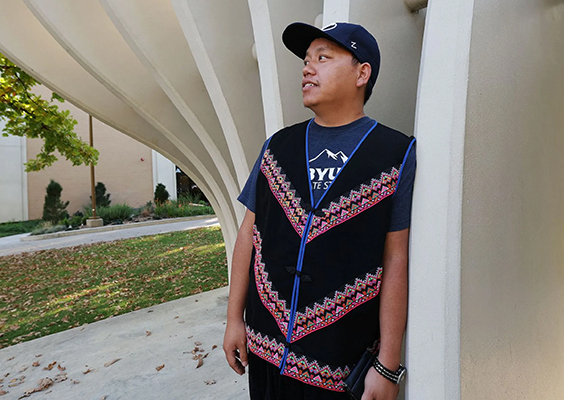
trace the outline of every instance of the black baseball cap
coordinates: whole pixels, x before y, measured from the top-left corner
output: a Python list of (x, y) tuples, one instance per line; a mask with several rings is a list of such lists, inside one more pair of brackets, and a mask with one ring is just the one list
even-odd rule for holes
[(380, 51), (376, 40), (365, 28), (360, 25), (342, 22), (333, 23), (321, 29), (311, 25), (300, 22), (296, 22), (287, 26), (283, 33), (282, 38), (283, 42), (288, 49), (297, 56), (302, 59), (306, 57), (306, 52), (310, 45), (315, 39), (324, 38), (332, 41), (340, 45), (351, 53), (362, 63), (366, 62), (371, 65), (372, 71), (368, 84), (368, 89), (371, 91), (376, 81), (380, 67)]

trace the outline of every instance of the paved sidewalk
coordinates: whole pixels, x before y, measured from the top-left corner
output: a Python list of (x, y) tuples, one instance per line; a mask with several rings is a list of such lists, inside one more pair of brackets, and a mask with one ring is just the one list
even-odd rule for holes
[[(0, 391), (9, 392), (0, 398), (4, 400), (19, 400), (26, 392), (39, 387), (39, 380), (48, 378), (54, 381), (47, 389), (33, 393), (28, 397), (33, 400), (156, 400), (215, 399), (238, 400), (248, 399), (247, 376), (240, 377), (227, 366), (221, 346), (225, 327), (228, 287), (169, 302), (9, 347), (0, 350)], [(34, 241), (19, 241), (24, 234), (0, 239), (0, 256), (22, 252), (65, 247), (189, 229), (218, 224), (216, 217), (196, 220), (130, 228)], [(204, 350), (195, 354), (206, 355), (200, 368), (196, 368), (198, 362), (193, 360), (195, 347)], [(43, 369), (56, 362), (51, 370)], [(104, 365), (118, 359), (113, 365)]]
[[(56, 237), (57, 234), (49, 238), (38, 240), (27, 240), (32, 238), (29, 234), (23, 234), (0, 238), (0, 256), (3, 256), (20, 253), (55, 248), (62, 248), (98, 242), (109, 241), (129, 238), (198, 228), (208, 226), (217, 225), (218, 221), (216, 217), (205, 217), (186, 221), (165, 223), (160, 220), (158, 224), (150, 225), (120, 225), (118, 229), (109, 231), (93, 228), (89, 231), (85, 230), (83, 234), (76, 235), (77, 231), (72, 231), (73, 235), (65, 237)], [(22, 242), (22, 238), (26, 240)]]
[[(187, 399), (234, 400), (248, 399), (247, 377), (235, 374), (226, 364), (221, 346), (225, 325), (228, 288), (223, 288), (159, 305), (13, 346), (0, 350), (0, 379), (4, 379), (2, 389), (9, 392), (0, 398), (4, 400), (17, 400), (27, 391), (36, 388), (40, 379), (49, 378), (55, 381), (57, 374), (65, 373), (66, 380), (54, 383), (48, 389), (31, 394), (30, 400), (183, 400)], [(204, 351), (198, 354), (207, 355), (201, 367), (197, 368), (192, 352), (197, 345)], [(51, 370), (43, 369), (56, 360), (57, 365)], [(103, 365), (116, 359), (120, 360), (107, 367)], [(22, 382), (16, 386), (8, 387), (13, 379), (15, 383)], [(34, 367), (33, 362), (38, 362), (39, 366)]]

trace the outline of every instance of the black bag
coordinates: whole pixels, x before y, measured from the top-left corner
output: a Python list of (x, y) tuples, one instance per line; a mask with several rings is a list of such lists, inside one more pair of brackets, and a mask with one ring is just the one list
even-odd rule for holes
[(357, 364), (356, 364), (351, 372), (343, 382), (346, 390), (352, 400), (360, 400), (364, 391), (364, 381), (369, 369), (371, 368), (377, 356), (378, 352), (371, 348), (370, 348), (365, 351)]

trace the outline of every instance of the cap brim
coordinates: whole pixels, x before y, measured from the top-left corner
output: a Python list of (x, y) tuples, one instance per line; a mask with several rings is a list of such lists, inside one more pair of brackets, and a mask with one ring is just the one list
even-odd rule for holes
[(289, 25), (284, 31), (282, 37), (283, 42), (288, 49), (297, 56), (302, 59), (305, 58), (307, 50), (312, 42), (316, 39), (320, 38), (324, 38), (335, 42), (335, 39), (320, 29), (314, 26), (300, 22), (296, 22)]

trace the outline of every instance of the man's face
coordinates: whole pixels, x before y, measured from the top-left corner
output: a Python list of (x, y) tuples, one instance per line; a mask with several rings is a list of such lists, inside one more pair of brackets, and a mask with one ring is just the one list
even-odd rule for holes
[(327, 39), (320, 38), (313, 41), (308, 48), (304, 62), (302, 85), (303, 105), (315, 111), (318, 106), (336, 106), (348, 101), (357, 94), (357, 83), (359, 63), (355, 65), (352, 64), (352, 54), (337, 44)]

